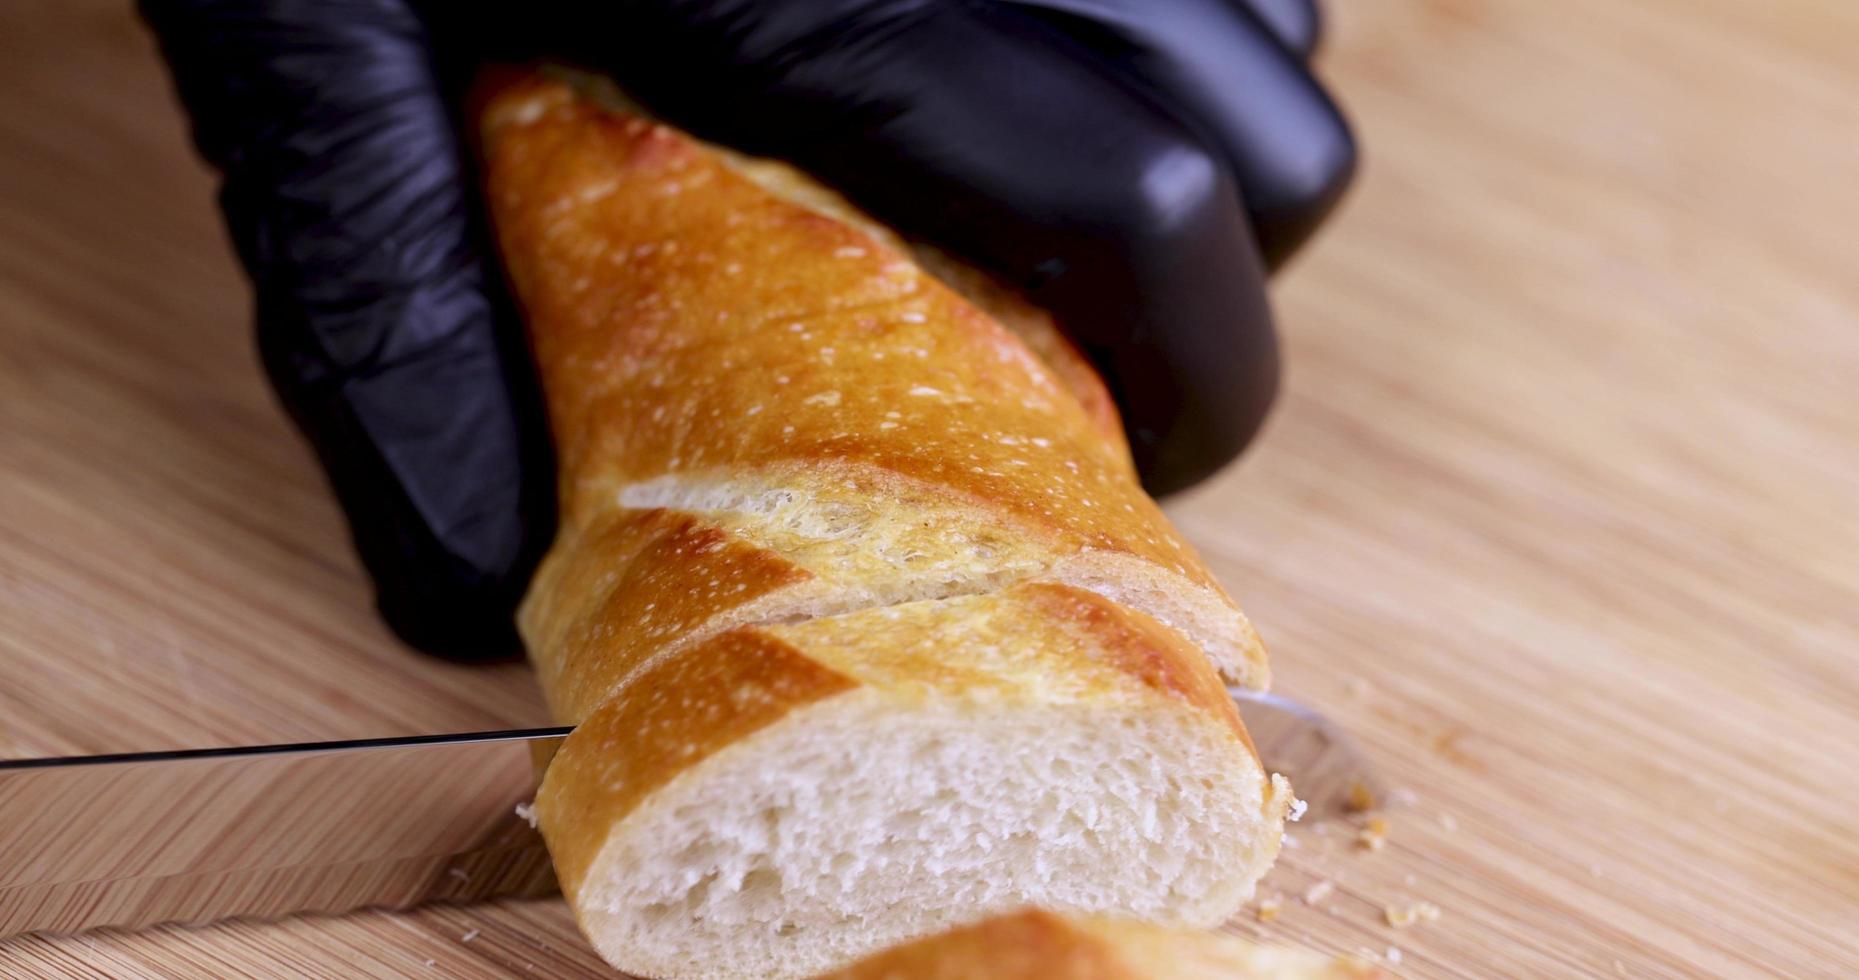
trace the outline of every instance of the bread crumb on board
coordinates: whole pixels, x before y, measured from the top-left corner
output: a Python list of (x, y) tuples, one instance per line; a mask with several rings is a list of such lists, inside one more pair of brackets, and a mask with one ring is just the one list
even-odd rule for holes
[(1303, 893), (1301, 897), (1305, 904), (1314, 907), (1319, 905), (1334, 891), (1334, 883), (1326, 878), (1313, 883)]
[(479, 937), (481, 930), (477, 928), (473, 928), (464, 933), (460, 938), (460, 942), (469, 943)]
[(1375, 809), (1377, 801), (1372, 791), (1361, 780), (1352, 783), (1348, 791), (1345, 807), (1352, 812), (1365, 812)]
[(1406, 928), (1424, 922), (1433, 922), (1439, 920), (1441, 913), (1439, 907), (1429, 902), (1422, 901), (1403, 906), (1384, 906), (1384, 916), (1387, 924), (1396, 929)]
[(1275, 921), (1280, 915), (1282, 908), (1282, 901), (1276, 897), (1272, 897), (1259, 900), (1256, 912), (1258, 921), (1263, 923)]
[(1357, 835), (1356, 842), (1359, 847), (1371, 851), (1379, 851), (1384, 848), (1389, 834), (1389, 826), (1385, 819), (1378, 817), (1369, 819)]
[(522, 819), (533, 829), (538, 827), (538, 820), (534, 806), (532, 802), (517, 803), (514, 809), (515, 815)]

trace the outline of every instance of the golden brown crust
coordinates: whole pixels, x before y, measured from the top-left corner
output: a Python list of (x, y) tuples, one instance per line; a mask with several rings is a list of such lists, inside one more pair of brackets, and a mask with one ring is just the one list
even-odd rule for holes
[(1354, 959), (1333, 959), (1302, 951), (1260, 946), (1233, 936), (1172, 930), (1136, 923), (1063, 916), (1038, 909), (995, 917), (887, 950), (827, 975), (820, 980), (1250, 980), (1374, 980), (1384, 974)]
[(623, 118), (576, 99), (558, 82), (533, 82), (505, 93), (488, 113), (487, 139), (492, 205), (507, 264), (528, 317), (561, 457), (565, 519), (572, 524), (609, 508), (619, 487), (667, 474), (774, 468), (813, 473), (872, 468), (910, 479), (958, 504), (976, 506), (1063, 537), (1074, 546), (1135, 554), (1209, 588), (1213, 580), (1132, 477), (1125, 448), (1104, 439), (1083, 407), (1015, 337), (897, 251), (850, 225), (774, 196), (686, 137), (636, 118)]
[(921, 242), (910, 249), (919, 265), (1015, 334), (1051, 370), (1064, 388), (1079, 402), (1101, 436), (1128, 455), (1128, 447), (1119, 412), (1103, 380), (1082, 352), (1070, 341), (1050, 314), (987, 274)]
[(569, 724), (580, 721), (616, 683), (670, 645), (684, 640), (729, 608), (740, 607), (814, 577), (766, 549), (753, 547), (701, 517), (667, 509), (617, 510), (595, 518), (577, 534), (564, 535), (539, 569), (521, 623), (554, 717)]
[(1062, 585), (1029, 583), (1020, 590), (1051, 621), (1062, 624), (1073, 637), (1089, 636), (1091, 645), (1111, 658), (1111, 666), (1148, 687), (1185, 701), (1217, 717), (1232, 730), (1256, 759), (1258, 754), (1229, 693), (1199, 650), (1184, 642), (1179, 632), (1093, 592)]
[(1247, 738), (1235, 706), (1204, 656), (1179, 633), (1142, 614), (1089, 591), (1061, 584), (1028, 582), (990, 594), (908, 604), (766, 628), (767, 634), (790, 642), (830, 669), (898, 696), (911, 692), (952, 696), (983, 696), (1044, 702), (1077, 701), (1152, 694), (1190, 704), (1219, 720), (1242, 741)]
[(912, 254), (918, 265), (1017, 336), (1043, 362), (1084, 409), (1103, 439), (1127, 451), (1126, 438), (1115, 403), (1097, 372), (1049, 314), (991, 276), (924, 242), (909, 243), (853, 206), (840, 195), (780, 161), (751, 158), (713, 147), (736, 170), (776, 196), (856, 227), (893, 250)]
[(1048, 912), (1031, 910), (1022, 913), (999, 916), (892, 948), (824, 976), (820, 980), (1052, 980), (1128, 980), (1113, 952), (1085, 935), (1066, 918)]
[[(1117, 446), (1127, 449), (1120, 417), (1106, 386), (1086, 357), (1072, 344), (1050, 314), (994, 278), (925, 242), (907, 243), (893, 231), (866, 215), (841, 195), (781, 161), (747, 156), (723, 147), (699, 143), (725, 160), (731, 168), (780, 198), (855, 227), (897, 252), (910, 252), (920, 266), (1019, 337), (1052, 370), (1060, 382), (1084, 408), (1102, 437)], [(578, 95), (609, 110), (634, 115), (645, 113), (605, 78), (552, 68), (548, 74), (570, 85)]]
[[(908, 552), (938, 561), (991, 535), (1015, 551), (1009, 580), (1076, 558), (1103, 570), (1118, 554), (1156, 569), (1145, 588), (1200, 598), (1185, 605), (1231, 620), (1200, 635), (1246, 683), (1264, 684), (1264, 656), (1243, 618), (1136, 483), (1123, 441), (1106, 435), (1109, 401), (1087, 366), (1025, 302), (946, 262), (946, 272), (1025, 327), (1060, 367), (1048, 369), (1011, 335), (885, 243), (896, 239), (787, 167), (726, 157), (668, 129), (592, 106), (559, 83), (531, 78), (507, 86), (484, 113), (491, 201), (511, 277), (526, 309), (561, 459), (564, 528), (521, 617), (553, 708), (564, 718), (577, 719), (650, 658), (702, 633), (753, 620), (758, 607), (780, 616), (845, 585), (768, 527), (713, 511), (694, 521), (729, 535), (713, 554), (621, 506), (620, 495), (656, 480), (757, 482), (814, 498), (823, 507), (862, 503), (872, 523), (917, 530)], [(839, 568), (854, 586), (912, 571)]]

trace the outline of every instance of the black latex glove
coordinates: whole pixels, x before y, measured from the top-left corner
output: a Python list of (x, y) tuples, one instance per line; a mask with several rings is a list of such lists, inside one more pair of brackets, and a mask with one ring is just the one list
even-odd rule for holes
[(552, 529), (553, 468), (530, 365), (481, 218), (459, 112), (464, 83), (481, 63), (549, 56), (608, 72), (663, 117), (716, 141), (798, 162), (887, 222), (989, 268), (1053, 311), (1103, 373), (1120, 405), (1148, 488), (1163, 493), (1196, 482), (1232, 459), (1255, 434), (1273, 397), (1279, 372), (1263, 277), (1303, 242), (1341, 194), (1355, 161), (1347, 126), (1303, 65), (1318, 33), (1314, 0), (773, 0), (431, 3), (408, 0), (143, 0), (206, 158), (224, 173), (221, 207), (255, 290), (258, 343), (271, 380), (328, 471), (389, 624), (414, 646), (458, 659), (504, 656), (517, 650), (510, 614)]

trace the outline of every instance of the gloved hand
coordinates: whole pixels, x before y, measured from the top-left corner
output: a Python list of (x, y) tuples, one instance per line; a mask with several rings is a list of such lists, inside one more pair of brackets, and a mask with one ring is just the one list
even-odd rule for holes
[(990, 269), (1053, 311), (1102, 372), (1121, 407), (1147, 487), (1163, 493), (1194, 483), (1233, 459), (1259, 428), (1279, 374), (1263, 278), (1307, 238), (1344, 189), (1355, 155), (1347, 126), (1304, 65), (1318, 33), (1314, 0), (551, 0), (527, 3), (423, 3), (418, 0), (141, 0), (192, 120), (198, 150), (225, 175), (220, 199), (231, 238), (254, 285), (259, 351), (279, 395), (326, 467), (390, 626), (415, 647), (469, 660), (515, 653), (511, 611), (553, 529), (553, 465), (533, 375), (479, 211), (460, 95), (479, 64), (546, 57), (606, 72), (662, 117), (709, 139), (800, 164), (886, 222)]

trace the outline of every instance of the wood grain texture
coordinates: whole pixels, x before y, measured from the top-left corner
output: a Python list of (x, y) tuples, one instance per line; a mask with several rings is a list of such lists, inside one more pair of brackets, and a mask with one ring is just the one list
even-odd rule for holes
[[(1392, 808), (1384, 849), (1355, 848), (1350, 827), (1301, 831), (1264, 888), (1286, 899), (1277, 920), (1234, 929), (1328, 949), (1401, 950), (1404, 976), (1845, 976), (1859, 962), (1859, 393), (1859, 262), (1847, 238), (1856, 224), (1859, 8), (1837, 3), (1362, 0), (1338, 4), (1325, 66), (1369, 147), (1362, 180), (1336, 222), (1278, 288), (1290, 368), (1287, 393), (1260, 446), (1237, 468), (1170, 510), (1266, 634), (1280, 689), (1347, 718), (1412, 802)], [(0, 679), (0, 752), (10, 756), (389, 734), (543, 723), (541, 702), (523, 667), (453, 668), (403, 653), (379, 626), (321, 480), (262, 388), (247, 332), (247, 300), (150, 46), (122, 4), (17, 1), (0, 6)], [(556, 900), (0, 944), (0, 975), (601, 976)], [(1394, 931), (1382, 910), (1423, 899), (1441, 907), (1440, 920)], [(1319, 879), (1335, 887), (1313, 906), (1298, 898)]]

